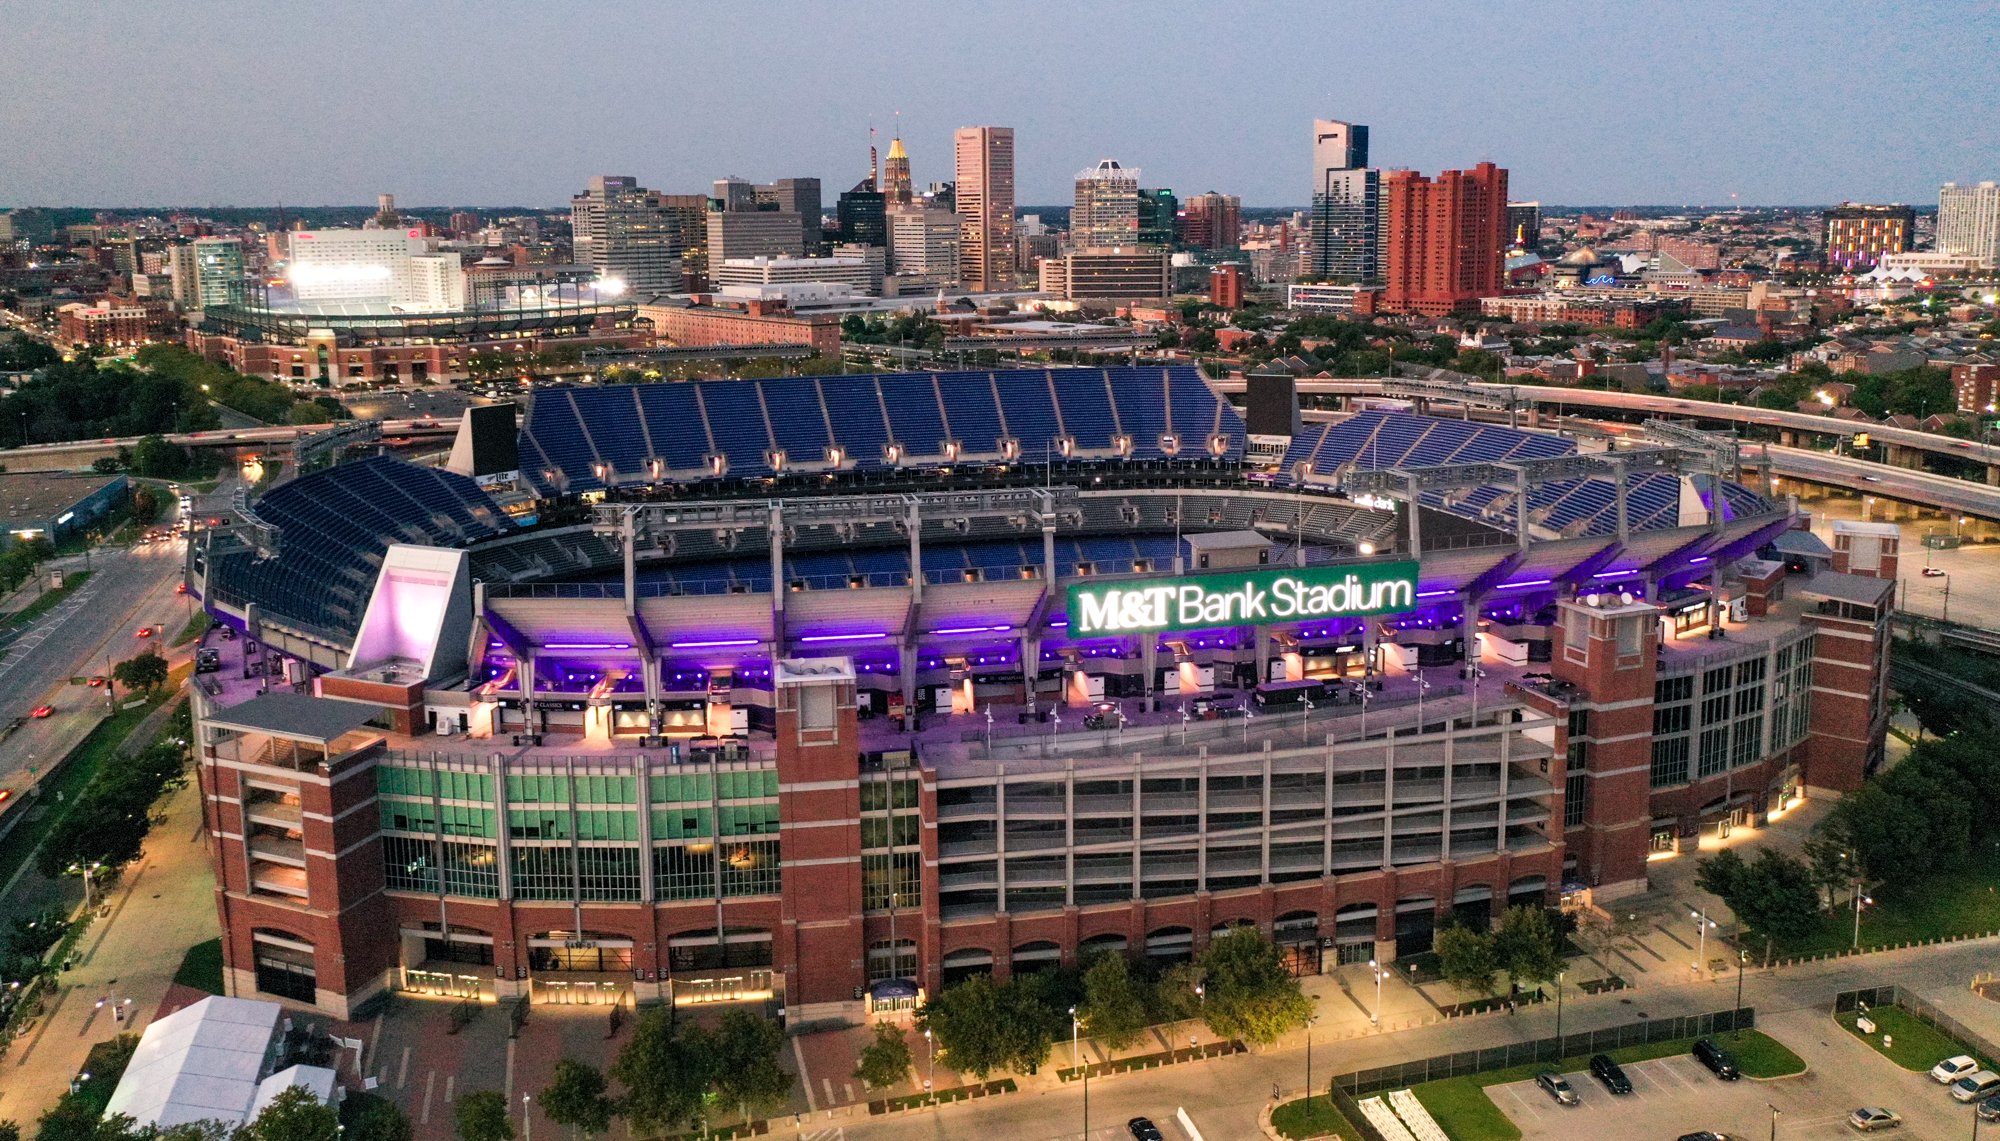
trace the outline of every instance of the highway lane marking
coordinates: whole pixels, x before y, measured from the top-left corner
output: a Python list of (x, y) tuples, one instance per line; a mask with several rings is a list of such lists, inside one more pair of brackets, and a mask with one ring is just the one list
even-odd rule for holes
[(396, 1081), (396, 1088), (400, 1090), (405, 1089), (411, 1052), (411, 1046), (405, 1046), (402, 1051)]
[(444, 1097), (446, 1104), (451, 1104), (455, 1096), (454, 1092), (455, 1088), (455, 1074), (449, 1074), (447, 1077)]
[(421, 1107), (420, 1124), (428, 1124), (435, 1085), (436, 1069), (427, 1070), (425, 1085), (425, 1089)]

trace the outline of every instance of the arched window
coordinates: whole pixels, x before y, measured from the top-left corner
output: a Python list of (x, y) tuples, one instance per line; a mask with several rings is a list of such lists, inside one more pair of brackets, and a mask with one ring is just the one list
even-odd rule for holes
[(1017, 975), (1052, 968), (1060, 965), (1060, 947), (1052, 941), (1040, 940), (1015, 946), (1011, 959), (1011, 971)]
[(1102, 934), (1083, 939), (1079, 945), (1078, 951), (1080, 961), (1086, 963), (1100, 955), (1108, 953), (1126, 954), (1128, 950), (1129, 940), (1122, 934)]
[(983, 948), (964, 948), (946, 953), (941, 962), (941, 981), (943, 986), (948, 987), (974, 974), (992, 974), (993, 958), (991, 951)]

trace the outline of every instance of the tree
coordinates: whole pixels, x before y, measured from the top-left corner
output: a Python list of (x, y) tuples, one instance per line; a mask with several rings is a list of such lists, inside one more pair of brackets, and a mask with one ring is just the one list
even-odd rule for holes
[(648, 1011), (636, 1025), (632, 1039), (621, 1050), (609, 1074), (626, 1088), (621, 1110), (637, 1135), (662, 1134), (698, 1118), (710, 1082), (714, 1053), (710, 1034), (697, 1026), (677, 1027), (664, 1007)]
[(978, 973), (945, 990), (924, 1006), (918, 1016), (921, 1027), (930, 1029), (938, 1046), (950, 1055), (955, 1070), (982, 1078), (1007, 1064), (1009, 1052), (1004, 1031), (1006, 995), (990, 975)]
[(456, 1135), (460, 1141), (511, 1141), (516, 1135), (505, 1094), (496, 1090), (476, 1090), (459, 1096), (455, 1111)]
[(778, 1065), (778, 1055), (784, 1044), (784, 1034), (775, 1023), (744, 1010), (730, 1010), (723, 1015), (715, 1036), (715, 1063), (710, 1080), (716, 1094), (726, 1102), (738, 1106), (747, 1121), (754, 1111), (763, 1111), (782, 1103), (791, 1090), (793, 1078)]
[(149, 650), (117, 664), (113, 670), (113, 680), (131, 690), (153, 691), (164, 685), (168, 680), (169, 668), (164, 658), (155, 651)]
[(414, 1129), (408, 1117), (396, 1104), (385, 1099), (375, 1099), (357, 1115), (344, 1134), (344, 1141), (413, 1141)]
[(885, 1022), (876, 1025), (872, 1042), (861, 1051), (853, 1075), (869, 1089), (884, 1089), (901, 1082), (907, 1075), (912, 1062), (912, 1055), (900, 1026)]
[[(291, 1086), (282, 1090), (241, 1131), (238, 1141), (338, 1141), (341, 1131), (337, 1111), (303, 1086)], [(468, 1136), (465, 1141), (476, 1141)]]
[(92, 471), (101, 474), (108, 474), (117, 472), (122, 468), (123, 464), (117, 456), (100, 456), (92, 461)]
[(1493, 993), (1495, 976), (1499, 968), (1499, 957), (1494, 934), (1453, 923), (1440, 928), (1435, 934), (1434, 949), (1438, 959), (1439, 973), (1443, 980), (1460, 989), (1484, 997)]
[(150, 524), (156, 520), (162, 507), (159, 498), (150, 488), (140, 487), (133, 492), (131, 498), (131, 514), (134, 521), (142, 525)]
[(1523, 985), (1549, 982), (1564, 968), (1565, 963), (1559, 951), (1560, 937), (1555, 920), (1547, 908), (1539, 906), (1512, 906), (1504, 912), (1494, 933), (1495, 950), (1498, 963), (1514, 983)]
[(188, 473), (190, 456), (186, 448), (168, 441), (163, 436), (155, 434), (143, 437), (133, 446), (131, 466), (134, 473), (147, 478), (176, 478)]
[(1706, 890), (1718, 895), (1742, 924), (1781, 944), (1805, 937), (1817, 927), (1820, 907), (1819, 891), (1811, 870), (1803, 861), (1767, 848), (1753, 861), (1746, 861), (1732, 848), (1698, 863), (1697, 883)]
[(10, 1120), (0, 1120), (0, 1141), (21, 1141), (21, 1132), (17, 1122)]
[(1083, 973), (1085, 999), (1079, 1010), (1089, 1034), (1112, 1050), (1121, 1049), (1139, 1038), (1151, 1021), (1147, 990), (1144, 981), (1133, 973), (1129, 961), (1120, 953), (1105, 953), (1097, 957)]
[(558, 1060), (549, 1085), (538, 1095), (541, 1107), (550, 1120), (585, 1135), (603, 1133), (609, 1129), (615, 1106), (608, 1094), (605, 1076), (593, 1066), (568, 1058)]
[(1162, 971), (1149, 996), (1149, 1005), (1155, 1022), (1176, 1022), (1195, 1017), (1199, 1014), (1202, 1003), (1196, 988), (1202, 984), (1202, 972), (1198, 965), (1191, 961), (1173, 964)]
[(1312, 1000), (1302, 993), (1298, 980), (1285, 968), (1279, 949), (1253, 927), (1241, 926), (1211, 940), (1198, 959), (1205, 983), (1203, 1018), (1212, 1031), (1222, 1037), (1268, 1045), (1287, 1031), (1303, 1026), (1312, 1014)]

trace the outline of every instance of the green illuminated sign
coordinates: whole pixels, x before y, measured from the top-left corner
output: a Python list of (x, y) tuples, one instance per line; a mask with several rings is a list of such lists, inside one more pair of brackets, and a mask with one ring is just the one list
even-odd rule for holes
[(1067, 591), (1068, 634), (1072, 637), (1365, 616), (1404, 612), (1415, 608), (1419, 564), (1413, 560), (1304, 568), (1268, 568), (1164, 580), (1128, 580), (1101, 584), (1075, 583)]

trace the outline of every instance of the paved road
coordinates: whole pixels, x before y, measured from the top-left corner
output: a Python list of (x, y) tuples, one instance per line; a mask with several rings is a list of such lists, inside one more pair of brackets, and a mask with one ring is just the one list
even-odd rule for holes
[[(2000, 942), (1990, 940), (1804, 965), (1767, 975), (1753, 972), (1745, 981), (1744, 1003), (1758, 1009), (1761, 1021), (1813, 1063), (1837, 1053), (1833, 1024), (1820, 1014), (1835, 991), (1892, 982), (1913, 988), (1988, 1036), (2000, 1040), (2000, 1004), (1965, 998), (1968, 977), (2000, 960)], [(1262, 1053), (1111, 1078), (1092, 1084), (1090, 1110), (1092, 1133), (1141, 1113), (1163, 1122), (1183, 1105), (1206, 1137), (1231, 1139), (1259, 1137), (1258, 1116), (1275, 1081), (1295, 1097), (1304, 1082), (1305, 1053), (1302, 1040)], [(1044, 1141), (1080, 1135), (1083, 1103), (1079, 1087), (1047, 1088), (1038, 1084), (1030, 1091), (896, 1119), (847, 1118), (822, 1124), (841, 1124), (852, 1141), (910, 1141), (967, 1137)], [(1319, 1046), (1312, 1057), (1315, 1079), (1387, 1063), (1552, 1034), (1555, 1011), (1543, 1006), (1512, 1017), (1492, 1016)], [(1722, 982), (1663, 984), (1566, 1003), (1564, 1032), (1621, 1024), (1637, 1019), (1726, 1009), (1735, 1001), (1733, 984)], [(1887, 1101), (1918, 1104), (1898, 1071), (1877, 1066), (1865, 1081)], [(1829, 1083), (1840, 1102), (1869, 1100), (1867, 1090)]]
[(134, 635), (140, 624), (163, 624), (167, 641), (179, 632), (194, 607), (190, 599), (173, 593), (182, 568), (182, 546), (177, 542), (94, 552), (90, 579), (70, 598), (38, 618), (15, 639), (0, 664), (0, 719), (23, 717), (45, 703), (57, 711), (46, 719), (31, 719), (0, 746), (0, 785), (13, 786), (26, 782), (29, 767), (40, 768), (81, 739), (104, 712), (107, 691), (70, 683), (73, 678), (109, 674), (110, 664), (136, 654), (147, 643)]

